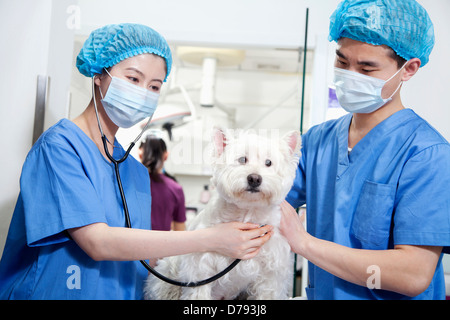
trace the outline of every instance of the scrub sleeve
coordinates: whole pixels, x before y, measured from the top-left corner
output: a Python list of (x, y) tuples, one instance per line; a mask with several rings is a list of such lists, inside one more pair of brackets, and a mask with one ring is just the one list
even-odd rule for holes
[[(20, 183), (21, 189), (11, 223), (4, 251), (0, 264), (0, 299), (141, 299), (147, 271), (138, 261), (94, 261), (71, 239), (67, 230), (95, 223), (105, 223), (112, 227), (125, 227), (123, 208), (115, 177), (113, 165), (104, 158), (93, 141), (71, 121), (63, 119), (45, 132), (40, 137), (29, 153), (23, 167)], [(150, 230), (150, 210), (151, 206), (150, 183), (146, 168), (130, 155), (119, 167), (128, 204), (132, 227)], [(115, 141), (114, 158), (121, 158), (126, 151)]]
[(402, 244), (413, 245), (444, 246), (443, 253), (450, 253), (449, 241), (450, 225), (450, 199), (449, 195), (450, 177), (450, 146), (446, 144), (437, 144), (419, 152), (408, 160), (404, 166), (398, 185), (395, 208), (394, 223), (394, 243), (398, 245)]
[[(355, 249), (380, 250), (392, 249), (396, 245), (443, 246), (443, 253), (450, 253), (450, 197), (448, 191), (450, 184), (450, 145), (439, 133), (409, 108), (395, 113), (372, 130), (348, 153), (348, 130), (352, 115), (329, 121), (310, 129), (302, 138), (302, 154), (293, 186), (286, 199), (294, 208), (307, 203), (307, 227), (310, 235)], [(310, 263), (308, 297), (322, 299), (410, 299), (404, 296), (382, 290), (373, 290), (344, 281), (315, 266)], [(441, 299), (445, 297), (444, 279), (441, 254), (432, 283), (426, 291), (413, 299)]]
[(72, 228), (84, 226), (89, 224), (101, 222), (107, 223), (102, 203), (92, 185), (86, 176), (79, 157), (72, 150), (68, 149), (68, 145), (63, 145), (53, 142), (49, 143), (45, 140), (38, 149), (31, 151), (27, 161), (35, 165), (25, 166), (21, 177), (21, 185), (26, 187), (21, 189), (22, 196), (25, 200), (25, 219), (28, 246), (35, 246), (53, 244), (69, 240), (68, 235), (63, 231)]

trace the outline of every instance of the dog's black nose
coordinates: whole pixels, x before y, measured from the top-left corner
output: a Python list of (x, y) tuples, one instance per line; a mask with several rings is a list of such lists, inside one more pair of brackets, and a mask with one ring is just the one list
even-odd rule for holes
[(247, 176), (247, 179), (249, 186), (254, 188), (260, 186), (262, 182), (262, 177), (260, 175), (256, 174), (251, 174)]

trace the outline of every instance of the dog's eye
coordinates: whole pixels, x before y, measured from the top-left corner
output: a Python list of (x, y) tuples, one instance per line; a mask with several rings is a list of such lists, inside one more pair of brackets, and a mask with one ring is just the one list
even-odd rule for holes
[(270, 167), (272, 164), (271, 160), (267, 159), (266, 158), (265, 165), (268, 167)]
[(244, 157), (240, 157), (238, 160), (239, 164), (246, 164), (248, 161), (247, 157), (243, 156)]

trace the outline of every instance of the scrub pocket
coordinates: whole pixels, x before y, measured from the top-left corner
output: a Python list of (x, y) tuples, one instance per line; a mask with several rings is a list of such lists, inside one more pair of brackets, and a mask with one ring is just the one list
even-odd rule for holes
[(369, 181), (365, 181), (362, 190), (356, 209), (352, 224), (352, 233), (361, 243), (362, 249), (387, 249), (388, 245), (393, 210), (395, 197), (396, 187), (393, 185), (380, 184)]

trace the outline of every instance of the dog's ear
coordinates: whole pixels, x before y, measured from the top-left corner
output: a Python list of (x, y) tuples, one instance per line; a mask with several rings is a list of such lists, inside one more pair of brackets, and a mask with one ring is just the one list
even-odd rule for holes
[(225, 148), (226, 144), (226, 137), (224, 132), (221, 128), (215, 127), (213, 129), (213, 137), (212, 135), (215, 153), (216, 156), (219, 157), (221, 156)]
[(301, 136), (299, 131), (290, 131), (284, 135), (282, 139), (287, 142), (291, 152), (291, 154), (295, 154), (299, 153), (301, 146)]

